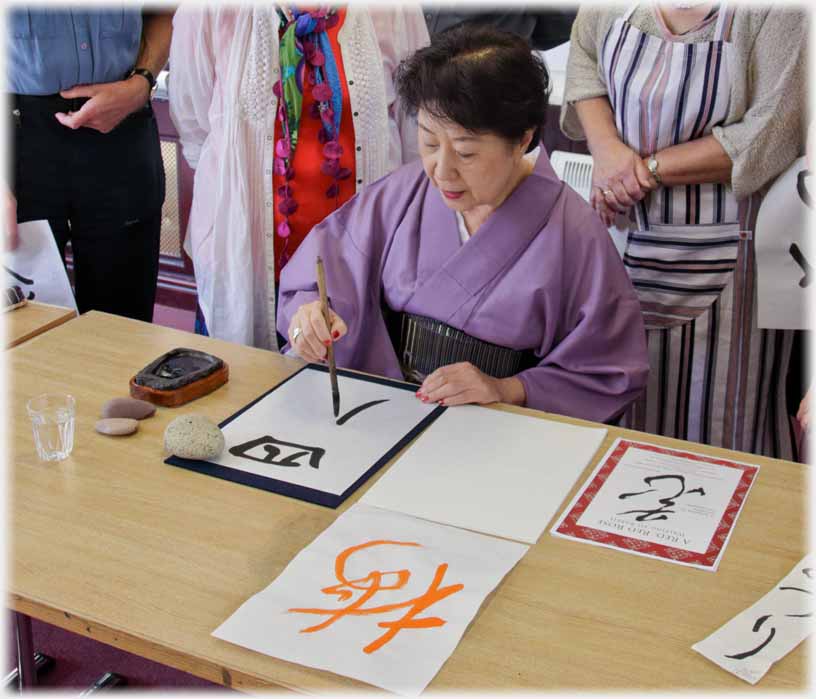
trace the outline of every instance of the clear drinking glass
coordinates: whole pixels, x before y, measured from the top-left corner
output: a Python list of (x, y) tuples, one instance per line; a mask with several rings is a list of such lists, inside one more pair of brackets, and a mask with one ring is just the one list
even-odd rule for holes
[(31, 420), (36, 449), (40, 459), (46, 461), (56, 461), (66, 459), (73, 450), (75, 421), (75, 400), (73, 396), (65, 394), (43, 394), (28, 401), (27, 410)]

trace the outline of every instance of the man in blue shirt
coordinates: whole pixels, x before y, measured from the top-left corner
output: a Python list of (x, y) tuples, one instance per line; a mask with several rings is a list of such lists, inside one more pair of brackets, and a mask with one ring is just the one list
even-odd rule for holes
[(157, 282), (161, 216), (165, 184), (157, 126), (149, 101), (156, 77), (167, 61), (172, 30), (172, 12), (150, 12), (120, 5), (117, 9), (22, 7), (8, 12), (7, 62), (12, 159), (11, 186), (7, 196), (7, 249), (17, 247), (17, 222), (48, 219), (62, 256), (71, 241), (77, 302), (80, 313), (94, 309), (151, 321)]

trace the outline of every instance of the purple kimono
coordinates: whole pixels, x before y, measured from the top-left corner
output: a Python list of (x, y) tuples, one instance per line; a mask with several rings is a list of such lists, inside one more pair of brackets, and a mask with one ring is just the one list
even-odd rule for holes
[(313, 229), (281, 273), (277, 329), (286, 336), (291, 317), (302, 304), (318, 299), (315, 271), (316, 256), (323, 256), (332, 308), (348, 324), (348, 333), (334, 345), (337, 365), (395, 378), (403, 377), (381, 310), (382, 302), (392, 309), (437, 319), (482, 340), (514, 349), (533, 349), (539, 364), (516, 375), (524, 384), (528, 407), (601, 422), (619, 415), (644, 387), (649, 368), (640, 306), (611, 238), (596, 214), (573, 190), (559, 182), (543, 149), (534, 170), (463, 246), (456, 217), (426, 176), (420, 162), (411, 163), (368, 186)]

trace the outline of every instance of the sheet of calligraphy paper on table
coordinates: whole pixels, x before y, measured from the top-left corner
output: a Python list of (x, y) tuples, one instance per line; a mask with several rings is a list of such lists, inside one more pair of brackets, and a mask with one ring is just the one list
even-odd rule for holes
[(759, 470), (759, 466), (623, 439), (617, 439), (551, 531), (555, 535), (712, 571), (716, 570), (750, 489)]
[(350, 508), (293, 559), (273, 583), (247, 601), (213, 632), (213, 636), (270, 656), (351, 677), (399, 694), (416, 695), (427, 686), (454, 650), (484, 600), (529, 549), (526, 545), (489, 537), (358, 504)]
[(813, 596), (816, 591), (816, 573), (814, 557), (810, 554), (797, 564), (790, 573), (756, 603), (729, 621), (710, 636), (694, 645), (693, 649), (724, 669), (751, 684), (755, 684), (767, 673), (771, 666), (798, 646), (813, 631)]
[(19, 243), (17, 249), (4, 253), (4, 287), (18, 286), (27, 300), (77, 309), (75, 299), (64, 266), (49, 224), (46, 220), (22, 223), (18, 225)]
[(445, 409), (438, 406), (424, 404), (415, 397), (415, 386), (343, 371), (337, 372), (341, 400), (340, 413), (337, 419), (333, 416), (329, 377), (325, 368), (309, 365), (221, 424), (226, 446), (220, 458), (201, 463), (172, 457), (168, 462), (221, 477), (335, 507), (422, 428)]
[(446, 524), (534, 544), (606, 437), (607, 430), (573, 425), (475, 406), (463, 406), (450, 409), (440, 416), (360, 500), (367, 504)]

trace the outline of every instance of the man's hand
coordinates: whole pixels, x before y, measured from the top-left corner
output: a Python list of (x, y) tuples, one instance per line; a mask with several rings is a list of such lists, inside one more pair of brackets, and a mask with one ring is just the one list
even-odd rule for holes
[(811, 427), (812, 419), (810, 414), (811, 400), (811, 391), (814, 389), (810, 388), (807, 392), (801, 402), (797, 413), (796, 418), (804, 431), (808, 431)]
[(5, 188), (5, 199), (4, 203), (5, 211), (5, 231), (3, 243), (4, 251), (10, 252), (16, 249), (19, 244), (19, 237), (17, 219), (17, 202), (15, 197), (8, 188)]
[(107, 83), (80, 85), (60, 93), (63, 98), (69, 99), (85, 97), (91, 98), (76, 112), (63, 113), (59, 112), (54, 115), (62, 125), (72, 129), (83, 127), (94, 129), (102, 133), (107, 133), (114, 129), (125, 117), (144, 106), (150, 95), (150, 85), (141, 75), (134, 75), (126, 80)]

